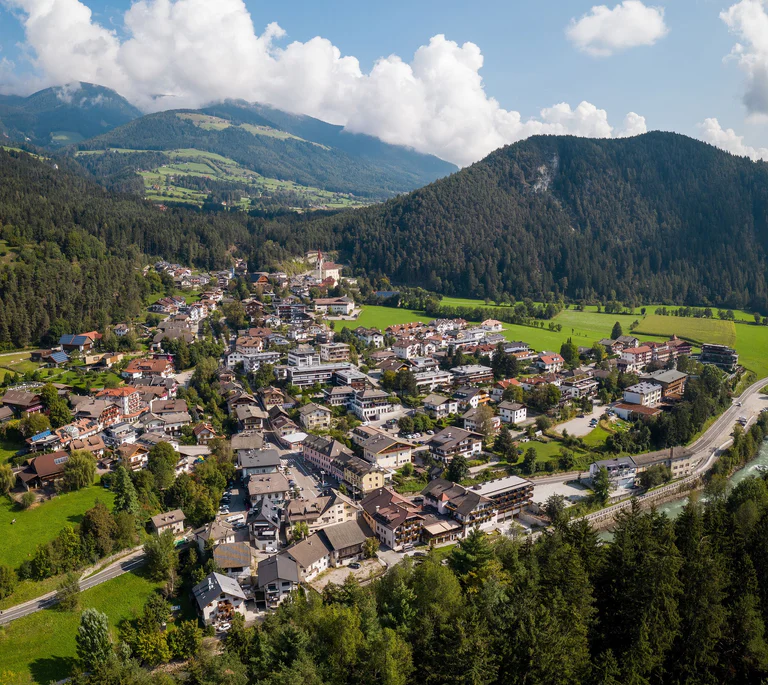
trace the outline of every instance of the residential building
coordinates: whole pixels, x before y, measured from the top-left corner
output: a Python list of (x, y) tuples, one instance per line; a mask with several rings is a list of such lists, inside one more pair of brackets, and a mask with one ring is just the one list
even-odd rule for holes
[(383, 347), (385, 342), (384, 336), (380, 330), (373, 328), (356, 327), (353, 332), (356, 337), (367, 345), (377, 348)]
[(369, 421), (378, 420), (384, 416), (392, 412), (394, 408), (390, 400), (390, 396), (386, 391), (375, 389), (368, 389), (361, 391), (356, 391), (351, 407), (352, 412), (362, 421)]
[(250, 431), (264, 428), (268, 418), (268, 413), (259, 407), (252, 405), (241, 405), (236, 407), (235, 413), (239, 426), (242, 431)]
[(650, 347), (644, 345), (637, 347), (631, 347), (623, 349), (621, 353), (621, 360), (624, 364), (628, 372), (637, 371), (643, 368), (652, 361), (653, 353)]
[(380, 542), (395, 551), (401, 551), (409, 548), (419, 541), (424, 521), (424, 516), (420, 509), (409, 500), (396, 493), (391, 488), (380, 488), (370, 493), (361, 503), (364, 519)]
[[(465, 430), (473, 432), (478, 432), (482, 430), (483, 414), (484, 413), (481, 407), (476, 408), (471, 408), (462, 415), (463, 425)], [(496, 433), (500, 429), (501, 423), (501, 418), (491, 412), (490, 423), (491, 432)]]
[(259, 430), (251, 430), (234, 434), (230, 440), (230, 446), (236, 455), (241, 451), (258, 450), (262, 449), (264, 442), (264, 436)]
[(401, 359), (407, 360), (421, 356), (423, 350), (421, 341), (415, 338), (398, 338), (393, 345), (392, 349), (396, 356)]
[(202, 445), (207, 444), (213, 440), (217, 439), (219, 437), (214, 428), (210, 423), (198, 423), (193, 429), (193, 435), (198, 445)]
[(449, 369), (454, 378), (454, 381), (458, 384), (470, 384), (489, 383), (493, 381), (493, 373), (492, 368), (476, 364), (474, 365), (465, 365)]
[(323, 385), (331, 382), (335, 373), (339, 370), (345, 370), (350, 368), (350, 364), (345, 362), (329, 364), (320, 364), (309, 367), (290, 366), (280, 367), (280, 370), (285, 372), (287, 378), (290, 383), (298, 387), (304, 387), (319, 384)]
[(246, 596), (236, 579), (214, 572), (193, 588), (192, 593), (196, 601), (200, 617), (206, 625), (214, 625), (220, 622), (230, 622), (237, 612), (245, 617), (245, 606)]
[(432, 392), (439, 388), (448, 388), (454, 383), (454, 376), (449, 372), (436, 368), (434, 369), (414, 372), (414, 377), (417, 389), (420, 393), (427, 392)]
[(184, 529), (185, 515), (179, 508), (171, 511), (159, 514), (151, 517), (151, 528), (157, 535), (161, 535), (167, 531), (171, 532), (175, 535), (179, 535), (183, 533)]
[(619, 488), (631, 487), (634, 483), (637, 470), (635, 463), (631, 457), (619, 457), (617, 458), (602, 460), (592, 463), (589, 471), (590, 477), (594, 479), (601, 468), (605, 468), (614, 487)]
[(320, 352), (320, 358), (321, 362), (328, 363), (348, 362), (350, 359), (350, 348), (348, 344), (331, 342), (322, 344), (319, 346)]
[(288, 365), (292, 367), (307, 368), (320, 365), (320, 354), (312, 347), (308, 345), (299, 345), (294, 349), (289, 351), (287, 361)]
[(471, 490), (481, 496), (489, 499), (497, 513), (497, 518), (499, 522), (506, 520), (520, 513), (531, 501), (533, 496), (534, 485), (532, 481), (516, 476), (508, 476), (489, 481), (472, 486)]
[(615, 341), (624, 349), (632, 348), (636, 348), (640, 345), (640, 341), (637, 337), (629, 335), (620, 335)]
[(224, 544), (233, 544), (236, 540), (235, 532), (231, 525), (222, 520), (215, 520), (194, 531), (194, 534), (200, 553), (206, 553), (206, 547), (213, 547)]
[(498, 404), (498, 408), (502, 423), (515, 424), (519, 424), (526, 420), (527, 416), (527, 407), (523, 404), (505, 401)]
[(8, 390), (2, 397), (2, 405), (8, 407), (19, 417), (24, 413), (37, 413), (42, 411), (43, 407), (41, 399), (38, 394), (29, 392), (22, 390)]
[(734, 372), (738, 366), (739, 356), (735, 350), (725, 345), (709, 344), (702, 344), (699, 361), (704, 364), (711, 364), (729, 373)]
[(470, 408), (476, 408), (482, 404), (486, 404), (491, 400), (488, 394), (485, 390), (478, 388), (474, 388), (467, 386), (461, 386), (454, 392), (453, 397), (457, 400), (459, 410), (464, 411)]
[(133, 443), (127, 443), (120, 445), (117, 449), (117, 455), (120, 462), (127, 470), (136, 471), (146, 468), (148, 462), (149, 450), (146, 446)]
[(326, 544), (324, 538), (317, 534), (313, 534), (308, 537), (297, 542), (283, 552), (278, 556), (284, 556), (295, 562), (298, 567), (300, 582), (310, 582), (320, 573), (328, 569), (330, 565), (330, 549)]
[(356, 519), (360, 510), (359, 506), (351, 499), (335, 490), (333, 490), (330, 496), (315, 497), (310, 499), (294, 499), (286, 503), (284, 517), (289, 529), (297, 523), (306, 523), (311, 533), (323, 528)]
[(252, 558), (250, 545), (243, 542), (234, 542), (216, 545), (213, 550), (213, 558), (217, 567), (221, 569), (224, 574), (231, 578), (240, 579), (250, 578)]
[(95, 397), (118, 405), (123, 421), (135, 421), (146, 408), (141, 399), (141, 394), (135, 386), (126, 386), (122, 387), (100, 390)]
[(389, 436), (383, 433), (378, 433), (362, 443), (364, 459), (382, 469), (398, 469), (407, 463), (412, 463), (413, 446), (409, 443)]
[(496, 402), (501, 402), (505, 391), (511, 387), (522, 387), (519, 381), (514, 378), (501, 380), (495, 383), (490, 392), (491, 399)]
[(122, 376), (129, 379), (134, 379), (152, 377), (157, 377), (168, 378), (174, 374), (174, 368), (173, 363), (166, 358), (160, 358), (158, 359), (135, 359), (130, 361), (125, 369), (122, 373)]
[(64, 451), (57, 451), (38, 456), (28, 459), (24, 468), (17, 473), (18, 478), (26, 489), (36, 488), (60, 479), (63, 475), (65, 465), (69, 459), (69, 454)]
[(259, 562), (257, 569), (257, 588), (263, 595), (267, 609), (274, 609), (287, 597), (299, 588), (299, 569), (297, 563), (286, 555), (275, 555)]
[(352, 455), (351, 451), (343, 444), (333, 439), (321, 436), (308, 435), (302, 444), (302, 452), (303, 458), (313, 464), (320, 469), (332, 474), (340, 480), (343, 479), (343, 466), (338, 465), (336, 461), (340, 455)]
[(354, 310), (354, 301), (347, 297), (339, 297), (335, 298), (319, 298), (314, 301), (315, 311), (321, 313), (325, 313), (337, 316), (348, 316), (352, 314)]
[(331, 407), (338, 406), (350, 407), (353, 401), (355, 394), (355, 389), (351, 386), (333, 386), (335, 387), (323, 389), (323, 400), (325, 404)]
[(447, 427), (433, 436), (427, 444), (433, 457), (442, 461), (448, 463), (456, 456), (460, 454), (468, 459), (482, 451), (482, 435), (454, 427)]
[(303, 406), (298, 410), (300, 423), (307, 430), (328, 430), (331, 426), (331, 418), (332, 414), (331, 410), (326, 407), (312, 403)]
[(97, 424), (100, 430), (112, 425), (119, 423), (121, 419), (121, 411), (119, 406), (105, 400), (89, 398), (88, 396), (76, 404), (74, 410), (75, 418), (93, 421)]
[(343, 481), (353, 496), (365, 496), (367, 493), (384, 486), (385, 482), (385, 472), (375, 464), (353, 455), (343, 455), (338, 459), (343, 465)]
[(647, 407), (653, 407), (661, 401), (662, 395), (662, 386), (651, 382), (641, 382), (626, 388), (623, 392), (624, 403), (635, 404), (641, 405)]
[(543, 352), (538, 356), (536, 364), (542, 371), (550, 373), (556, 373), (562, 370), (565, 364), (565, 360), (560, 354), (552, 352)]
[(618, 417), (624, 420), (633, 420), (645, 418), (652, 418), (662, 413), (660, 409), (639, 404), (635, 404), (624, 402), (620, 402), (611, 407)]
[(563, 397), (570, 399), (574, 399), (592, 397), (597, 394), (599, 386), (599, 382), (594, 378), (584, 375), (563, 379), (560, 386)]
[(288, 481), (284, 475), (280, 473), (269, 473), (265, 474), (250, 475), (248, 482), (248, 495), (252, 506), (257, 504), (264, 499), (269, 499), (279, 503), (287, 500), (290, 489)]
[(673, 447), (658, 451), (635, 456), (631, 457), (636, 466), (636, 472), (638, 476), (649, 468), (658, 464), (664, 464), (671, 470), (673, 479), (683, 478), (692, 474), (696, 466), (701, 460), (702, 457), (688, 447)]
[(439, 394), (429, 394), (423, 401), (423, 406), (427, 414), (431, 417), (437, 420), (446, 418), (452, 414), (458, 413), (458, 402), (456, 399), (447, 397)]
[(280, 453), (275, 449), (239, 450), (237, 453), (237, 470), (242, 480), (247, 481), (250, 476), (274, 473), (277, 473), (281, 464)]
[[(490, 499), (482, 496), (472, 489), (468, 489), (445, 479), (438, 478), (430, 482), (422, 492), (425, 506), (434, 508), (439, 515), (449, 516), (459, 524), (460, 530), (454, 529), (458, 537), (462, 537), (476, 527), (486, 531), (496, 524), (497, 514)], [(428, 541), (433, 537), (428, 533)]]
[(672, 369), (674, 370), (659, 370), (642, 375), (639, 380), (659, 385), (662, 390), (662, 398), (682, 398), (687, 380), (688, 374)]

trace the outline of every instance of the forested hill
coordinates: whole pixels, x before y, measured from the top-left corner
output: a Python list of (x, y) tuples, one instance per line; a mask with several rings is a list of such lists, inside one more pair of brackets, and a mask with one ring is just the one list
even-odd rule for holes
[(627, 139), (599, 140), (563, 136), (539, 136), (498, 150), (483, 160), (447, 178), (386, 203), (323, 220), (323, 229), (355, 268), (387, 273), (394, 282), (423, 286), (443, 293), (495, 298), (505, 291), (519, 299), (555, 291), (571, 297), (699, 304), (724, 304), (768, 310), (768, 165), (739, 158), (682, 135), (655, 132)]
[(160, 151), (195, 149), (220, 155), (266, 177), (363, 197), (382, 199), (419, 187), (456, 170), (455, 166), (431, 156), (421, 154), (405, 148), (384, 144), (369, 137), (343, 134), (340, 128), (310, 118), (291, 115), (274, 109), (235, 103), (225, 103), (205, 110), (168, 111), (145, 116), (79, 145), (80, 150), (102, 150), (106, 148)]
[(141, 112), (113, 90), (88, 83), (81, 83), (63, 87), (48, 88), (26, 97), (0, 95), (0, 131), (11, 140), (28, 140), (39, 146), (58, 147), (90, 138), (141, 116)]

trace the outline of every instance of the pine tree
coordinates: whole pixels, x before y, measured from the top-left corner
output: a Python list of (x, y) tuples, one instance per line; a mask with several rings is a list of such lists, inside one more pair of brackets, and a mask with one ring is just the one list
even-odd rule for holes
[(88, 671), (105, 662), (108, 658), (112, 651), (108, 617), (104, 613), (92, 608), (88, 608), (82, 614), (79, 628), (76, 637), (77, 653), (84, 670)]
[(115, 477), (113, 483), (113, 491), (115, 495), (114, 502), (114, 512), (124, 511), (138, 518), (139, 510), (138, 496), (134, 485), (127, 470), (124, 466), (120, 465), (115, 472)]

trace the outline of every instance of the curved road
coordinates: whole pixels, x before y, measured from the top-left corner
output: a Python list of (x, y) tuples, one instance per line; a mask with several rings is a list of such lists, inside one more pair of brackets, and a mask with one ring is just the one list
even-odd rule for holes
[[(122, 575), (144, 564), (145, 558), (143, 550), (139, 549), (117, 561), (106, 568), (80, 581), (80, 589), (85, 590)], [(50, 592), (35, 599), (12, 607), (0, 613), (0, 625), (9, 623), (14, 620), (52, 606), (56, 603), (56, 592)]]

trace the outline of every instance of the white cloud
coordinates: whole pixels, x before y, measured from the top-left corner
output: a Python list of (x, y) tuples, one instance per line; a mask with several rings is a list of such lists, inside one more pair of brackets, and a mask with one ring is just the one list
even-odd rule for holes
[(723, 129), (719, 122), (716, 118), (708, 118), (698, 125), (701, 135), (702, 140), (731, 153), (735, 155), (747, 157), (754, 161), (761, 160), (768, 160), (768, 148), (756, 148), (751, 146), (745, 145), (743, 136), (737, 135), (733, 129)]
[(740, 41), (736, 43), (727, 59), (735, 60), (745, 74), (747, 83), (743, 101), (750, 115), (764, 116), (768, 114), (768, 16), (764, 0), (742, 0), (720, 13), (720, 18)]
[(585, 101), (573, 109), (565, 102), (542, 110), (538, 118), (524, 119), (519, 112), (502, 108), (485, 90), (480, 70), (484, 59), (478, 46), (468, 42), (460, 45), (439, 34), (417, 50), (410, 64), (394, 54), (378, 60), (368, 74), (363, 72), (356, 57), (343, 55), (331, 42), (318, 36), (306, 42), (278, 43), (286, 33), (275, 23), (258, 35), (243, 0), (139, 0), (124, 14), (125, 38), (93, 21), (91, 10), (78, 0), (0, 0), (20, 12), (29, 52), (43, 85), (60, 85), (83, 80), (112, 88), (146, 111), (199, 106), (229, 97), (264, 103), (345, 126), (350, 131), (370, 134), (390, 143), (406, 145), (465, 166), (499, 147), (537, 133), (567, 133), (586, 136), (634, 135), (645, 131), (645, 119), (633, 113), (628, 114), (622, 130), (614, 132), (606, 112)]
[(606, 5), (592, 6), (591, 11), (577, 20), (573, 18), (566, 30), (567, 37), (580, 50), (597, 57), (605, 57), (630, 48), (653, 45), (669, 32), (664, 20), (664, 9), (660, 7), (648, 7), (639, 0), (625, 0), (611, 9)]

